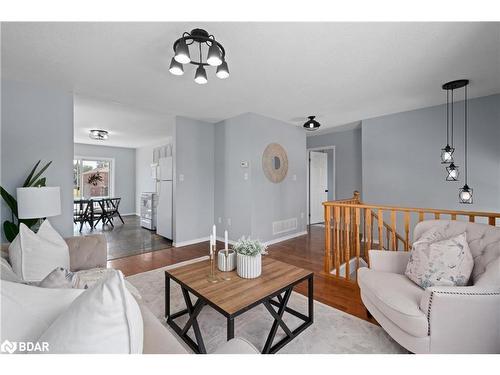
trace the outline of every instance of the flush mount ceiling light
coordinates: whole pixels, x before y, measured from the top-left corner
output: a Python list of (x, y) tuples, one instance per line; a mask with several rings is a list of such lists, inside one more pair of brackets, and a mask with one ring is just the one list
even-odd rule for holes
[(315, 119), (316, 116), (308, 116), (308, 118), (309, 120), (305, 122), (303, 126), (306, 130), (311, 131), (317, 130), (320, 126), (320, 123), (317, 121)]
[[(193, 29), (190, 33), (186, 32), (179, 39), (174, 42), (173, 47), (175, 54), (171, 61), (169, 71), (174, 75), (184, 75), (183, 64), (189, 63), (197, 66), (195, 74), (195, 82), (199, 84), (206, 84), (208, 81), (205, 67), (210, 66), (217, 67), (216, 76), (221, 79), (229, 78), (229, 71), (227, 63), (225, 59), (225, 51), (222, 45), (216, 41), (214, 36), (202, 29)], [(195, 43), (198, 43), (199, 58), (198, 61), (193, 61), (190, 54), (189, 47)], [(206, 62), (203, 61), (203, 54), (202, 47), (207, 48)]]
[(94, 130), (90, 130), (89, 135), (90, 138), (96, 140), (106, 140), (109, 138), (109, 134), (108, 131), (103, 130), (93, 129)]

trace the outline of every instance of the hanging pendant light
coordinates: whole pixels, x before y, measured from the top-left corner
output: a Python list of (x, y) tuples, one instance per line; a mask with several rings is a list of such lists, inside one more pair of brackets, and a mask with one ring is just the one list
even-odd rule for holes
[(175, 53), (174, 59), (178, 62), (182, 64), (186, 64), (190, 62), (191, 61), (190, 56), (189, 49), (188, 47), (185, 39), (181, 38), (178, 42), (176, 46), (174, 47)]
[(216, 43), (212, 43), (210, 47), (209, 48), (207, 58), (207, 63), (212, 66), (217, 66), (221, 65), (223, 61), (222, 62), (221, 54), (219, 48)]
[(467, 88), (468, 80), (465, 86), (464, 101), (464, 163), (465, 179), (465, 183), (463, 187), (459, 189), (459, 203), (466, 204), (473, 204), (473, 189), (468, 186), (468, 107)]
[(218, 66), (216, 72), (216, 76), (221, 79), (224, 79), (229, 77), (229, 71), (227, 63), (225, 61), (220, 65)]
[(175, 58), (172, 58), (169, 70), (173, 75), (183, 75), (184, 73), (183, 65), (177, 61), (176, 62)]
[(446, 116), (446, 142), (447, 142), (445, 147), (441, 149), (441, 163), (444, 164), (448, 164), (453, 162), (453, 156), (454, 148), (452, 148), (449, 144), (449, 90), (445, 88), (445, 85), (443, 85), (443, 89), (445, 89), (447, 94)]
[(206, 71), (202, 65), (200, 65), (196, 70), (194, 81), (199, 84), (206, 84), (208, 81)]
[(446, 168), (447, 174), (446, 181), (458, 181), (459, 173), (458, 166), (455, 166), (454, 162), (453, 162), (447, 167)]

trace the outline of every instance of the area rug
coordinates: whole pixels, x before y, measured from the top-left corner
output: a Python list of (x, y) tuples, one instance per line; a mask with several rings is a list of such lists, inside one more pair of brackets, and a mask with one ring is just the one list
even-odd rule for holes
[[(355, 353), (361, 354), (376, 353), (406, 353), (406, 350), (389, 337), (382, 328), (373, 324), (316, 301), (314, 305), (314, 323), (278, 352), (294, 354), (314, 354)], [(203, 260), (208, 257), (197, 258), (197, 259), (150, 271), (128, 277), (127, 280), (136, 287), (141, 294), (143, 302), (148, 306), (156, 317), (177, 337), (177, 336), (166, 323), (164, 317), (164, 270)], [(235, 337), (242, 337), (254, 344), (261, 351), (274, 320), (264, 306), (260, 305), (235, 318)], [(205, 306), (198, 318), (205, 344), (208, 353), (212, 352), (226, 340), (226, 319), (219, 313), (209, 306)], [(171, 287), (171, 311), (175, 312), (185, 308), (180, 287), (173, 281)], [(299, 293), (293, 292), (289, 302), (289, 306), (303, 313), (307, 313), (307, 298)], [(299, 325), (301, 321), (285, 312), (284, 321), (292, 330)], [(280, 327), (275, 339), (275, 343), (285, 335)], [(176, 320), (180, 326), (187, 320), (187, 316)], [(183, 341), (178, 338), (181, 343), (187, 348)], [(192, 295), (193, 303), (197, 299)]]

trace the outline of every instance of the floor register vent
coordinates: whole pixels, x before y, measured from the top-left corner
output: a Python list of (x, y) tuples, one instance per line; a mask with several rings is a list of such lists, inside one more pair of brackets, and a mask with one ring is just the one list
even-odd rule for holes
[(273, 235), (275, 235), (285, 233), (296, 230), (298, 226), (297, 218), (290, 218), (292, 219), (287, 219), (279, 221), (276, 221), (272, 223), (273, 231)]

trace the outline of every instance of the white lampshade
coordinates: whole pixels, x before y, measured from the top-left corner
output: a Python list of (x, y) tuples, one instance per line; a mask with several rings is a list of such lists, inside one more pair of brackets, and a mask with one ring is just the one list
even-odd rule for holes
[(25, 188), (17, 188), (18, 216), (19, 219), (29, 219), (42, 218), (56, 216), (61, 214), (61, 210), (60, 187), (29, 187)]

